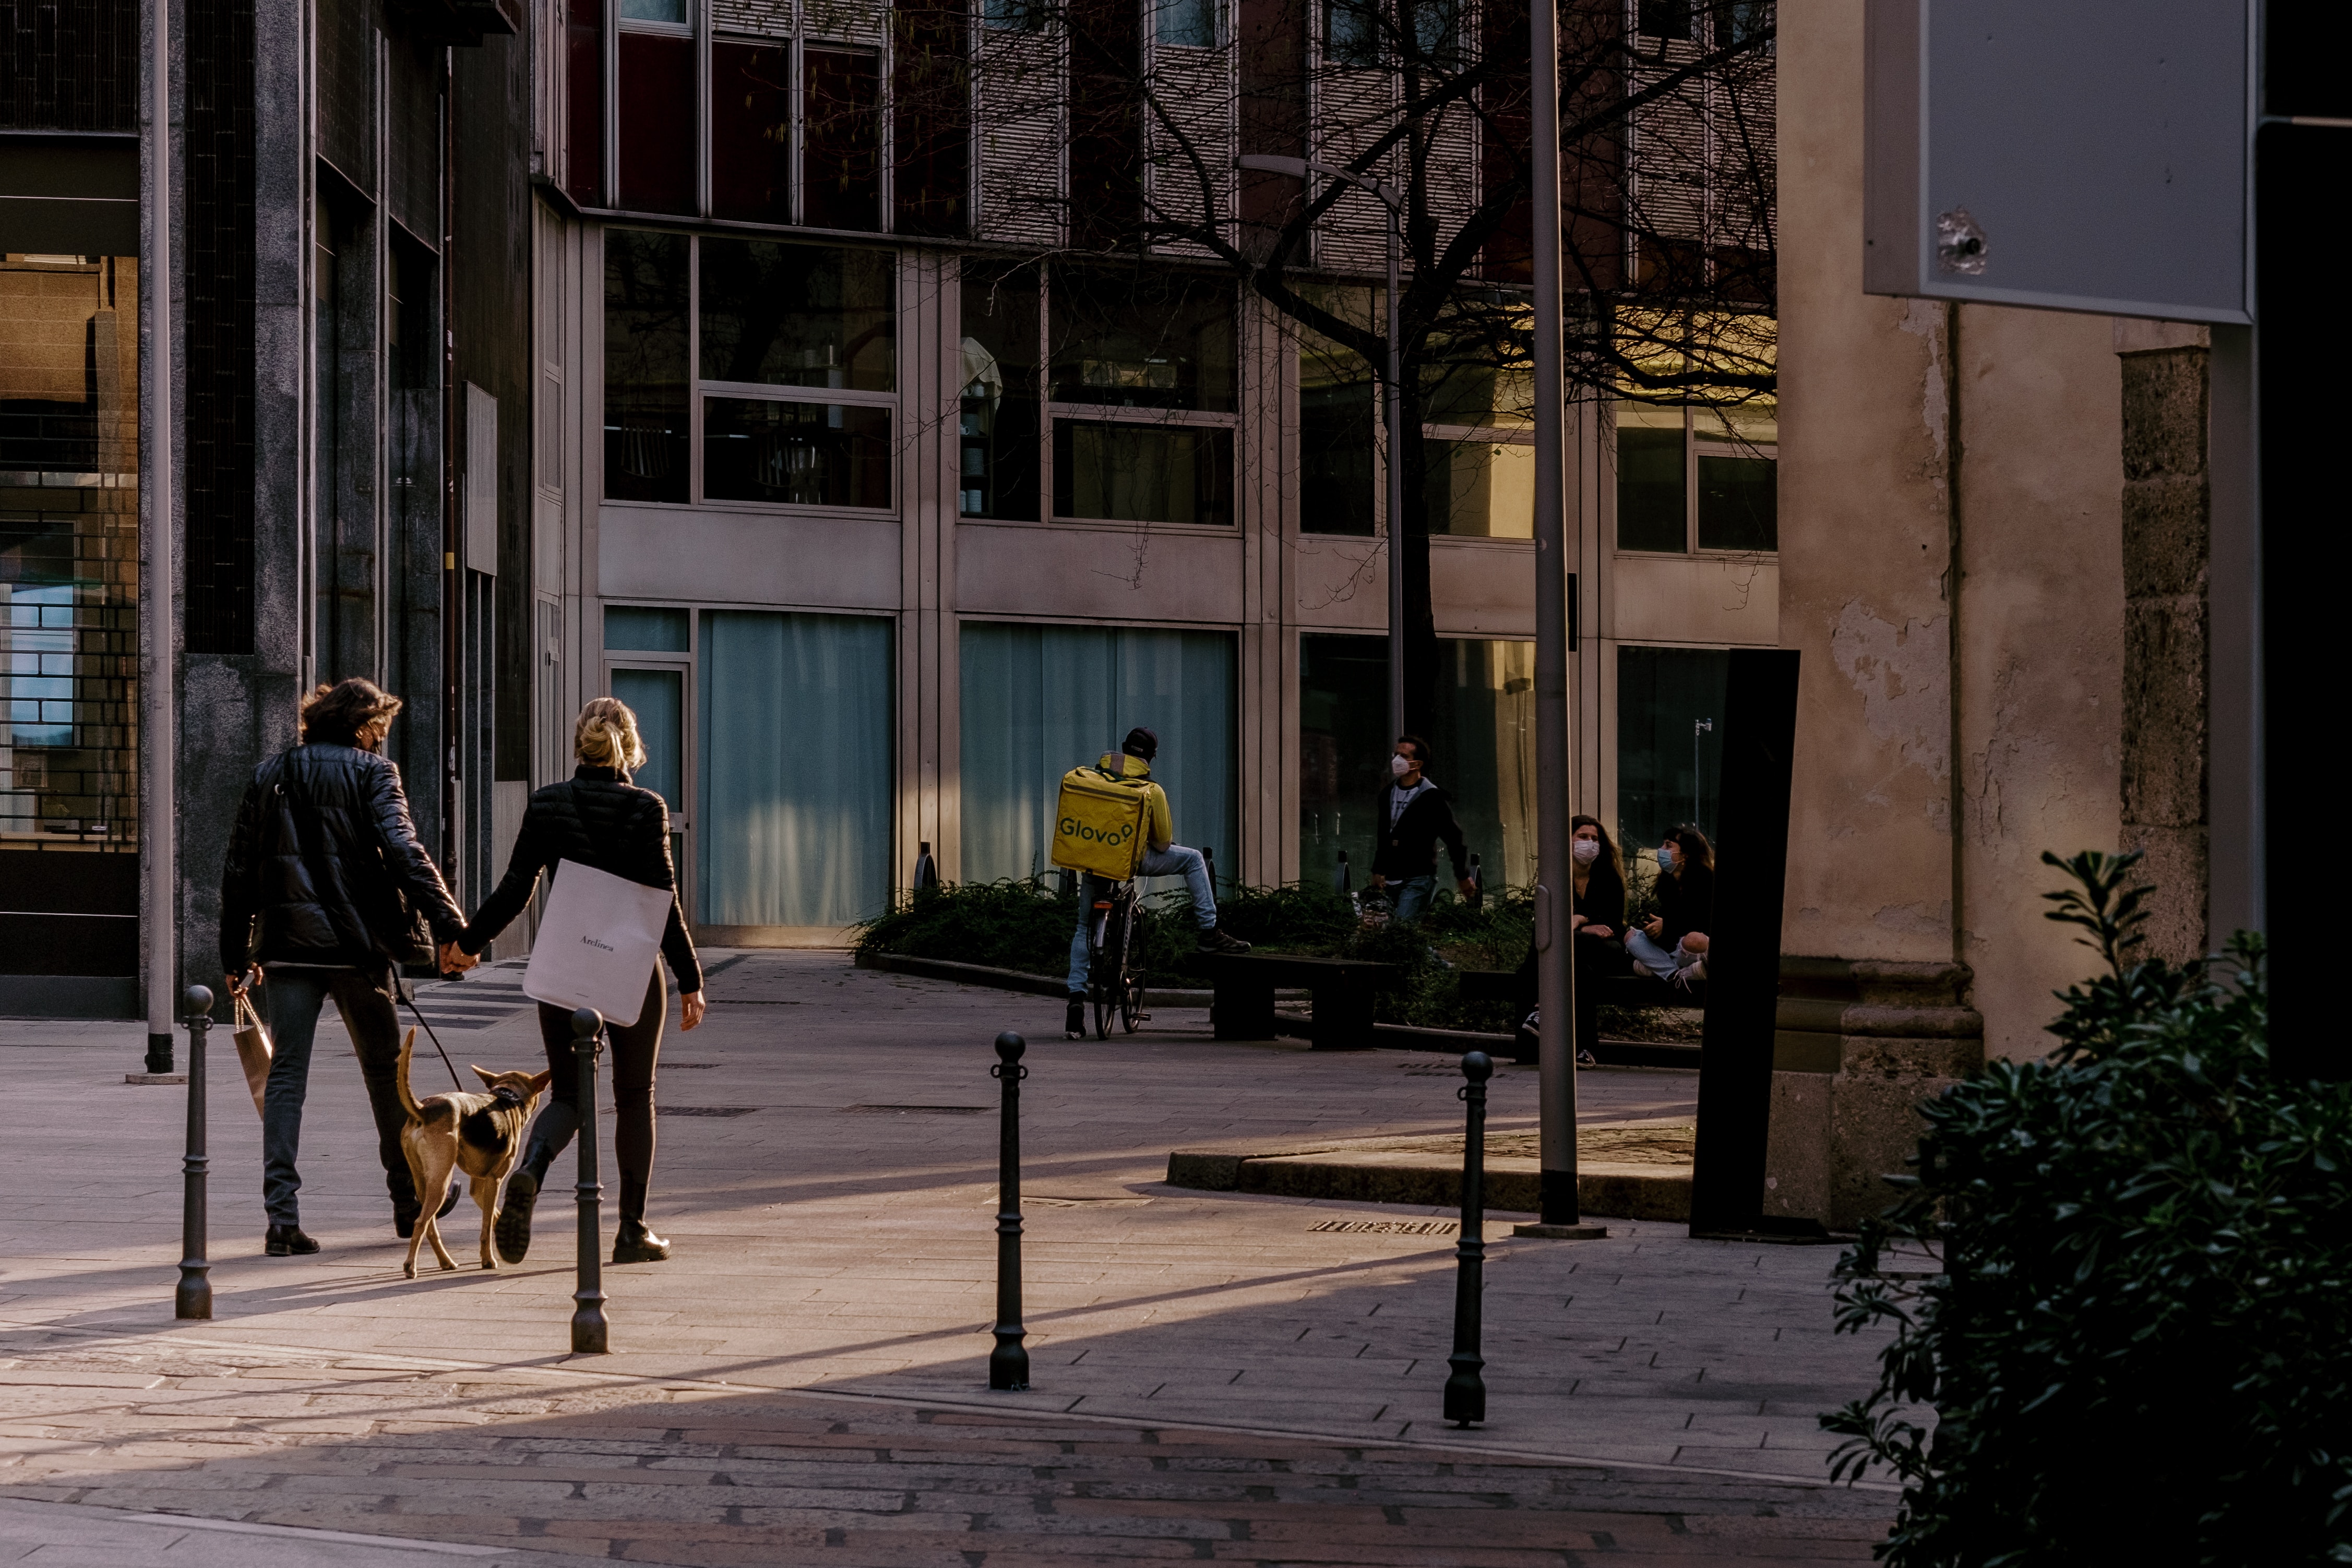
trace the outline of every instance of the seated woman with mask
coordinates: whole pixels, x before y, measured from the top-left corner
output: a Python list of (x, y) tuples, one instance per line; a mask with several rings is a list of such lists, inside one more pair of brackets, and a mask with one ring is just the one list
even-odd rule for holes
[[(1575, 986), (1575, 1037), (1578, 1065), (1593, 1065), (1598, 1037), (1598, 980), (1624, 973), (1625, 960), (1621, 943), (1625, 935), (1626, 887), (1622, 860), (1602, 824), (1592, 816), (1578, 815), (1571, 819), (1571, 839)], [(1533, 1009), (1537, 999), (1536, 951), (1531, 946), (1516, 977), (1522, 1006)], [(1530, 1060), (1540, 1015), (1531, 1009), (1519, 1028), (1519, 1059)]]
[(1685, 988), (1705, 977), (1705, 957), (1709, 945), (1705, 927), (1711, 923), (1715, 873), (1712, 847), (1696, 825), (1684, 824), (1669, 831), (1656, 852), (1661, 872), (1656, 883), (1658, 912), (1643, 929), (1628, 932), (1625, 944), (1637, 972), (1669, 979)]

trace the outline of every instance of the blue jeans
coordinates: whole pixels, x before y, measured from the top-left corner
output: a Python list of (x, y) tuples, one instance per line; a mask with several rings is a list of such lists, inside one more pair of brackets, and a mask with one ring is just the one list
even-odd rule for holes
[(1627, 932), (1625, 938), (1626, 952), (1638, 963), (1661, 977), (1670, 978), (1675, 972), (1698, 959), (1702, 956), (1687, 952), (1679, 941), (1671, 952), (1643, 931), (1634, 929)]
[(1392, 919), (1402, 924), (1412, 922), (1426, 911), (1432, 902), (1436, 887), (1436, 877), (1433, 873), (1402, 880), (1390, 878), (1385, 884), (1392, 898)]
[[(1137, 876), (1181, 876), (1185, 879), (1200, 929), (1213, 930), (1217, 921), (1215, 902), (1204, 859), (1199, 851), (1179, 845), (1161, 851), (1146, 850), (1137, 862)], [(1070, 951), (1069, 993), (1079, 994), (1086, 992), (1090, 970), (1093, 905), (1097, 898), (1107, 897), (1117, 884), (1086, 872), (1079, 878), (1078, 919)]]
[(298, 1195), (301, 1182), (296, 1165), (308, 1078), (320, 1012), (331, 996), (354, 1045), (378, 1134), (378, 1152), (395, 1211), (413, 1207), (417, 1200), (400, 1135), (406, 1118), (397, 1092), (398, 1023), (390, 975), (376, 977), (356, 969), (268, 966), (259, 1001), (272, 1038), (273, 1059), (263, 1093), (264, 1198), (269, 1225), (299, 1224)]

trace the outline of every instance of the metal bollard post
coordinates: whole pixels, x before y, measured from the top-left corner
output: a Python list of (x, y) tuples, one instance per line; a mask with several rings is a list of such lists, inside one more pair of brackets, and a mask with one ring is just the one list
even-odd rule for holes
[(1466, 1110), (1454, 1348), (1448, 1362), (1453, 1370), (1444, 1391), (1444, 1418), (1462, 1427), (1485, 1420), (1486, 1392), (1481, 1352), (1484, 1239), (1484, 1144), (1487, 1083), (1494, 1064), (1485, 1053), (1473, 1051), (1460, 1060), (1466, 1083), (1456, 1094), (1466, 1103)]
[(606, 1297), (601, 1286), (601, 1188), (597, 1146), (597, 1060), (602, 1049), (603, 1017), (593, 1009), (576, 1009), (572, 1019), (578, 1071), (579, 1142), (577, 1289), (574, 1293), (575, 1310), (571, 1322), (572, 1349), (574, 1354), (608, 1354), (608, 1322), (604, 1311)]
[(214, 998), (210, 989), (201, 985), (189, 987), (183, 996), (184, 1016), (191, 1035), (187, 1079), (186, 1149), (184, 1165), (184, 1252), (175, 1295), (175, 1319), (209, 1321), (213, 1315), (213, 1293), (208, 1278), (207, 1240), (206, 1040)]
[(989, 1386), (995, 1391), (1026, 1391), (1029, 1387), (1029, 1356), (1024, 1345), (1026, 1332), (1022, 1323), (1021, 1239), (1023, 1221), (1020, 1209), (1019, 1082), (1028, 1071), (1020, 1062), (1026, 1042), (1018, 1033), (1004, 1032), (993, 1043), (1001, 1061), (990, 1071), (1001, 1082), (1000, 1190), (997, 1221), (998, 1243), (997, 1320), (992, 1332), (996, 1342), (989, 1358)]

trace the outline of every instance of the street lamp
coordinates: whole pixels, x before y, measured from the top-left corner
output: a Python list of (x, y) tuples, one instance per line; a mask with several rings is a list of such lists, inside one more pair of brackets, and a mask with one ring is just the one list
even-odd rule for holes
[(1282, 155), (1247, 154), (1235, 159), (1235, 167), (1244, 171), (1272, 172), (1304, 181), (1311, 173), (1354, 185), (1370, 193), (1389, 210), (1386, 267), (1387, 363), (1385, 368), (1389, 568), (1388, 578), (1389, 732), (1391, 738), (1405, 732), (1403, 656), (1404, 610), (1403, 580), (1400, 545), (1404, 527), (1399, 288), (1400, 285), (1401, 225), (1404, 218), (1402, 193), (1388, 183), (1372, 176), (1314, 160)]

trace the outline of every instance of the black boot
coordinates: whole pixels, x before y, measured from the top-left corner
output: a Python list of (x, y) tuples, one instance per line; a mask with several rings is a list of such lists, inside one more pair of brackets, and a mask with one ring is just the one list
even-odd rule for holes
[(316, 1254), (320, 1249), (320, 1244), (301, 1230), (299, 1225), (273, 1225), (268, 1228), (265, 1243), (266, 1255), (273, 1257)]
[(621, 1180), (620, 1221), (611, 1261), (616, 1264), (663, 1260), (670, 1256), (670, 1243), (649, 1230), (642, 1218), (647, 1190), (645, 1183), (625, 1176)]
[(1072, 1040), (1082, 1040), (1086, 1038), (1087, 1027), (1085, 1011), (1087, 999), (1084, 993), (1073, 992), (1068, 995), (1066, 1017), (1066, 1038)]
[(509, 1176), (494, 1228), (494, 1242), (499, 1258), (508, 1264), (519, 1264), (526, 1259), (530, 1241), (532, 1215), (541, 1186), (539, 1177), (527, 1164), (518, 1169)]

